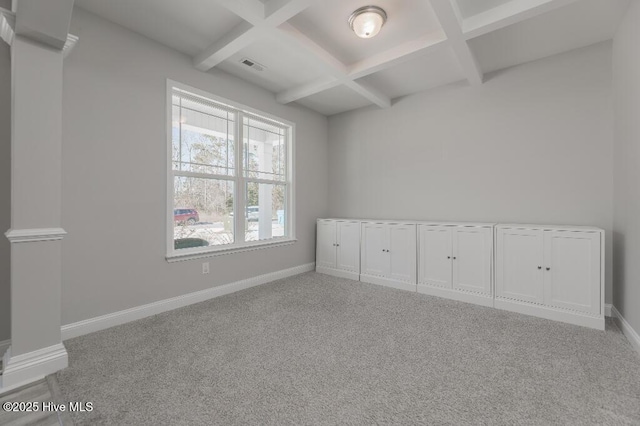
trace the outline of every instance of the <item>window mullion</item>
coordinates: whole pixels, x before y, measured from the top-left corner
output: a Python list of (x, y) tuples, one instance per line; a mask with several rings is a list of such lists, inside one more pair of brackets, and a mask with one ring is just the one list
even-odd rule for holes
[(243, 113), (239, 111), (236, 115), (235, 130), (236, 138), (235, 142), (236, 158), (236, 182), (234, 206), (235, 236), (235, 245), (245, 244), (245, 227), (245, 196), (246, 186), (244, 180), (244, 143)]
[(280, 185), (287, 186), (288, 182), (283, 180), (273, 180), (267, 179), (253, 178), (247, 177), (249, 178), (244, 178), (245, 183), (249, 182), (254, 183), (263, 184)]
[(227, 180), (235, 182), (235, 177), (226, 175), (219, 175), (215, 174), (203, 173), (183, 171), (173, 171), (175, 177), (176, 176), (189, 177), (205, 179), (222, 180)]

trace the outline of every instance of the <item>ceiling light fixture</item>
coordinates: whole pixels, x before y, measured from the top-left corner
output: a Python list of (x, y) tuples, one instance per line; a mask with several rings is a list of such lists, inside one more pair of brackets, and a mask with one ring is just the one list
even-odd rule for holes
[(354, 11), (349, 18), (349, 23), (350, 27), (358, 37), (365, 38), (371, 38), (377, 35), (387, 20), (387, 14), (382, 8), (375, 6), (365, 6)]

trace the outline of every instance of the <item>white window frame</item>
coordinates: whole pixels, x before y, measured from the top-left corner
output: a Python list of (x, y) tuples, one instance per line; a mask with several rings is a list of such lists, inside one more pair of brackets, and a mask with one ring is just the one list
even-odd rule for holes
[[(296, 242), (295, 233), (295, 123), (289, 121), (187, 85), (167, 79), (167, 92), (166, 119), (167, 141), (166, 167), (167, 179), (166, 221), (166, 259), (170, 262), (202, 258), (292, 244)], [(236, 176), (224, 178), (234, 182), (234, 243), (224, 245), (200, 247), (174, 250), (174, 174), (172, 162), (172, 95), (175, 88), (206, 98), (237, 110), (234, 146), (236, 163)], [(245, 178), (242, 165), (244, 144), (243, 129), (243, 113), (266, 118), (287, 126), (287, 165), (285, 213), (285, 236), (272, 238), (268, 240), (244, 242), (244, 218), (246, 182), (260, 181), (260, 179)]]

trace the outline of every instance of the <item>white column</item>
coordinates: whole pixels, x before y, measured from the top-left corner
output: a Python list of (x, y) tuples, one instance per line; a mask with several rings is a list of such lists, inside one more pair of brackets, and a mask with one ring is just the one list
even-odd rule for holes
[(49, 47), (16, 34), (12, 42), (11, 56), (12, 64), (12, 112), (11, 229), (5, 234), (11, 243), (11, 345), (4, 357), (4, 370), (0, 385), (1, 392), (41, 378), (67, 366), (67, 353), (61, 341), (61, 241), (66, 232), (61, 227), (62, 94), (63, 54), (61, 50)]

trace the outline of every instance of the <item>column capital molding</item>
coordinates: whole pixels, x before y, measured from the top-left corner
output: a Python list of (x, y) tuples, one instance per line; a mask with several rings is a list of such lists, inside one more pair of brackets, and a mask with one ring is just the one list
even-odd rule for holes
[(10, 242), (13, 243), (36, 242), (49, 241), (62, 240), (67, 233), (63, 228), (31, 228), (29, 229), (11, 229), (6, 232), (5, 235)]
[[(0, 37), (10, 46), (12, 45), (15, 37), (15, 26), (16, 16), (14, 12), (0, 7)], [(69, 55), (71, 51), (78, 41), (79, 37), (68, 33), (65, 45), (62, 49), (62, 53), (65, 58)]]

